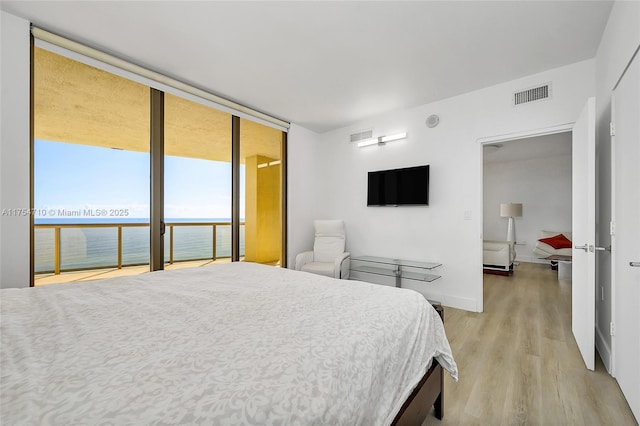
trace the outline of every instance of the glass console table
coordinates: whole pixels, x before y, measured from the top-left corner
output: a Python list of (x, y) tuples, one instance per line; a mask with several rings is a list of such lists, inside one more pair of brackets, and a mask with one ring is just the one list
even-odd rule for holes
[(395, 277), (395, 287), (401, 287), (401, 279), (407, 279), (425, 282), (431, 282), (437, 280), (440, 276), (433, 273), (433, 270), (441, 266), (441, 263), (423, 262), (371, 256), (357, 256), (350, 259), (351, 264), (350, 271), (354, 272), (378, 275), (382, 276)]

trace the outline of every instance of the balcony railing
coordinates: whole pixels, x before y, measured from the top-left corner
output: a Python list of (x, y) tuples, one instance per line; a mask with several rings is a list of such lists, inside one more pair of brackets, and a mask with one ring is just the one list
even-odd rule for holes
[[(106, 269), (145, 265), (149, 263), (149, 223), (102, 223), (98, 224), (35, 224), (35, 274), (59, 274), (63, 272), (71, 272), (98, 269)], [(167, 222), (164, 242), (164, 257), (166, 263), (207, 260), (214, 260), (231, 257), (231, 222)], [(244, 256), (244, 221), (240, 228), (240, 255)]]

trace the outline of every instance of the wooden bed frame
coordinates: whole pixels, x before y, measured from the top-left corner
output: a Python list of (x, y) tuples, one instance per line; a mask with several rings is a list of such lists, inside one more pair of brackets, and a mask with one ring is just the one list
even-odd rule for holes
[[(407, 400), (405, 402), (395, 418), (392, 425), (396, 426), (413, 425), (421, 425), (433, 406), (435, 407), (435, 417), (442, 420), (444, 416), (444, 375), (443, 370), (439, 363), (434, 359), (432, 366), (423, 377)], [(441, 305), (434, 305), (434, 306), (444, 323), (444, 311)]]

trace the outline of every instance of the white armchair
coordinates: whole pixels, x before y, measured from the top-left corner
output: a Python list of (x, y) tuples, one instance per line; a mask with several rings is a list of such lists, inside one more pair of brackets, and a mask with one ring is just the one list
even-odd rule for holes
[(348, 279), (350, 266), (350, 254), (345, 252), (346, 242), (346, 235), (343, 220), (314, 220), (315, 232), (315, 236), (313, 250), (301, 253), (296, 256), (295, 265), (294, 269), (341, 279)]
[(503, 241), (495, 241), (485, 240), (483, 243), (483, 268), (486, 273), (491, 273), (505, 275), (510, 274), (513, 270), (513, 263), (515, 259), (515, 251), (513, 242)]

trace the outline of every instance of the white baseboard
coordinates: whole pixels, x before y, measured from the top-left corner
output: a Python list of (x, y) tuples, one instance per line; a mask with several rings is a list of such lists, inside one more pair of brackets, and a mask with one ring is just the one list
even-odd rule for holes
[[(410, 280), (402, 280), (402, 287), (414, 290), (424, 295), (429, 301), (438, 301), (444, 306), (460, 309), (472, 312), (478, 312), (477, 307), (477, 300), (474, 298), (467, 298), (449, 295), (431, 291), (424, 289), (424, 283), (420, 283)], [(359, 273), (353, 270), (350, 274), (350, 279), (363, 281), (375, 284), (390, 286), (395, 286), (395, 279), (384, 276), (378, 276), (371, 274)]]
[(403, 288), (410, 288), (423, 294), (429, 301), (438, 301), (444, 306), (473, 312), (477, 312), (477, 301), (473, 298), (466, 298), (427, 291), (425, 291), (418, 286), (414, 287), (403, 284)]
[(604, 337), (604, 335), (596, 325), (596, 337), (595, 341), (597, 350), (599, 354), (608, 373), (611, 374), (611, 350)]

